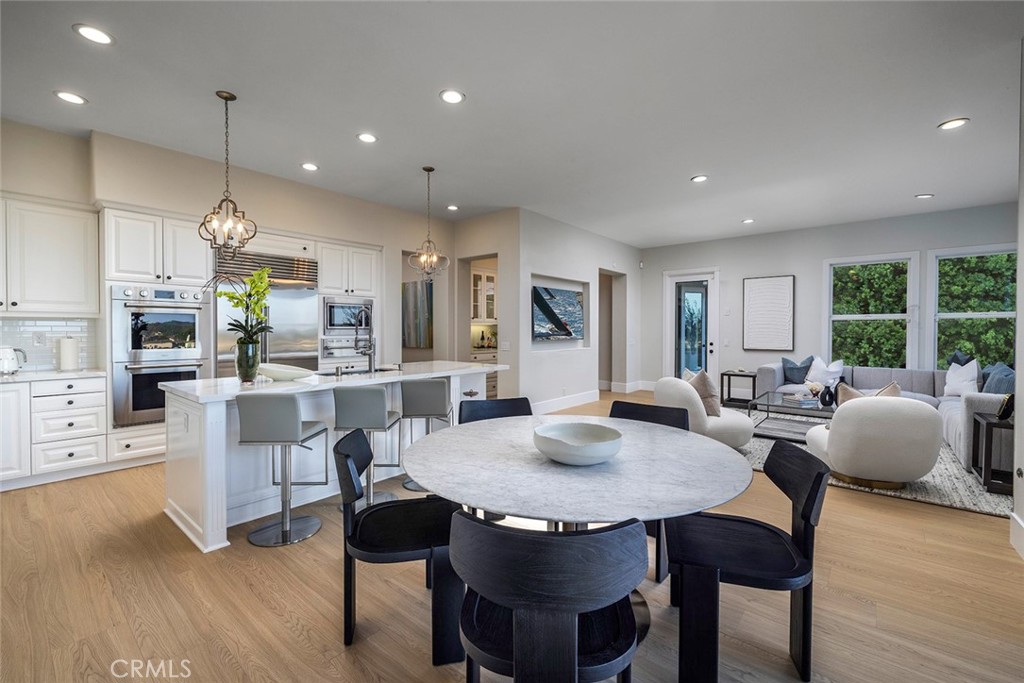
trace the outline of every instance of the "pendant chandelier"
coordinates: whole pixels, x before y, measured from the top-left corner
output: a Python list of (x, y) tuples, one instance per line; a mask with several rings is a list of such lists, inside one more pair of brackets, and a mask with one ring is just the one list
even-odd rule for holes
[(225, 121), (224, 145), (225, 149), (225, 187), (221, 201), (205, 216), (198, 229), (200, 237), (209, 243), (210, 248), (218, 251), (220, 258), (233, 259), (237, 254), (257, 233), (256, 223), (245, 217), (245, 212), (238, 209), (237, 204), (231, 198), (229, 172), (229, 130), (228, 103), (237, 100), (235, 94), (225, 91), (217, 91), (216, 95), (224, 101)]
[(436, 244), (431, 240), (431, 231), (430, 174), (436, 169), (426, 165), (422, 170), (427, 173), (427, 237), (417, 252), (409, 255), (408, 260), (409, 266), (420, 272), (422, 279), (428, 282), (432, 282), (435, 273), (445, 270), (450, 263), (450, 259), (439, 251)]

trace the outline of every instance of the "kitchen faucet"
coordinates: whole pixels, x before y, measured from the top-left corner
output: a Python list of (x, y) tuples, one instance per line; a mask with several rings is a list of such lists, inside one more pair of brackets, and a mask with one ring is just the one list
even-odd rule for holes
[[(368, 369), (370, 373), (376, 372), (375, 361), (375, 339), (373, 334), (372, 315), (369, 307), (365, 306), (361, 308), (356, 316), (355, 337), (355, 348), (356, 352), (367, 357), (368, 361)], [(368, 335), (364, 338), (360, 338), (359, 332), (361, 328), (367, 329)]]

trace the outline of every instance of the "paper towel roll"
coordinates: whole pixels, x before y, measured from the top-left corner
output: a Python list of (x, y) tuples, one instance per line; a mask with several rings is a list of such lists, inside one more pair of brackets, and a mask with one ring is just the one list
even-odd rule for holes
[(59, 369), (63, 371), (80, 369), (80, 343), (78, 339), (72, 338), (61, 338), (59, 341)]

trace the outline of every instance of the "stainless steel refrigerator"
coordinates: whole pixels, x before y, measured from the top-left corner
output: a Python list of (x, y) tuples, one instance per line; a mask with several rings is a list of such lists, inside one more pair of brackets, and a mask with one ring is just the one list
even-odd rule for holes
[[(274, 332), (265, 334), (261, 340), (261, 362), (279, 363), (318, 370), (318, 299), (316, 287), (291, 284), (273, 284), (268, 301), (268, 317)], [(233, 308), (225, 299), (217, 297), (217, 377), (235, 376), (235, 347), (237, 335), (226, 328), (231, 317), (237, 317), (241, 312)]]

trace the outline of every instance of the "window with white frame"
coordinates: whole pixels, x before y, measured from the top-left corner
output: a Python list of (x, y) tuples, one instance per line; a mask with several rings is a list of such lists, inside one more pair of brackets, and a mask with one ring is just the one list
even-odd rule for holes
[(957, 349), (977, 359), (981, 367), (1001, 361), (1010, 364), (1014, 359), (1016, 304), (1016, 277), (1017, 255), (1013, 244), (955, 250), (932, 251), (931, 274), (934, 320), (932, 343), (936, 368), (945, 369), (949, 367), (948, 358)]
[(829, 260), (825, 262), (828, 331), (827, 342), (831, 359), (842, 359), (847, 366), (912, 367), (916, 359), (913, 314), (916, 309), (917, 275), (917, 254), (892, 254), (883, 256)]

